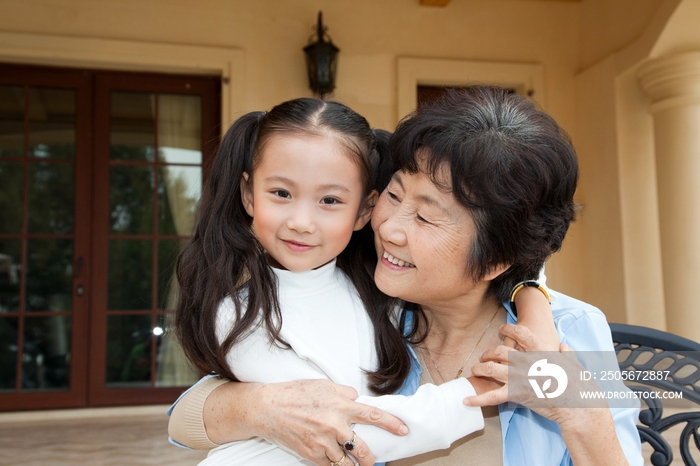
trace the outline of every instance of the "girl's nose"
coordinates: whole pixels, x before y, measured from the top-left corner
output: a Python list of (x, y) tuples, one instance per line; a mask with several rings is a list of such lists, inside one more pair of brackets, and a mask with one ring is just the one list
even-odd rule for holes
[(287, 220), (286, 225), (288, 229), (301, 233), (312, 234), (316, 232), (316, 224), (313, 213), (307, 208), (303, 206), (299, 206)]

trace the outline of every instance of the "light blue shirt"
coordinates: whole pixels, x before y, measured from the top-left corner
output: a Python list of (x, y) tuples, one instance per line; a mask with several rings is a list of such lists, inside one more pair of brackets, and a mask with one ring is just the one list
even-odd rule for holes
[[(574, 465), (561, 435), (561, 431), (558, 424), (543, 417), (523, 406), (510, 403), (499, 405), (499, 414), (503, 443), (503, 466), (557, 466)], [(610, 330), (604, 315), (600, 310), (588, 304), (556, 292), (556, 298), (552, 304), (553, 316), (560, 340), (576, 351), (614, 351)], [(643, 465), (644, 461), (641, 452), (641, 442), (636, 426), (639, 410), (639, 402), (633, 402), (636, 407), (611, 409), (617, 435), (630, 465)], [(401, 388), (401, 394), (411, 394), (417, 389), (422, 371), (415, 354), (411, 348), (413, 361), (410, 375)], [(507, 323), (516, 324), (516, 318), (511, 309), (509, 303), (504, 303), (507, 313)]]

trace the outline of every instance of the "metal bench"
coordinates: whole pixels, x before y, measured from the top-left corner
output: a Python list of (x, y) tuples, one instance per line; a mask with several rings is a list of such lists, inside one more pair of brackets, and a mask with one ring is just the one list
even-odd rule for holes
[[(626, 382), (631, 389), (638, 392), (664, 391), (671, 392), (681, 392), (683, 399), (691, 401), (700, 409), (700, 344), (667, 332), (639, 326), (620, 324), (610, 324), (613, 339), (621, 371), (667, 371), (665, 376), (654, 380), (635, 380)], [(648, 442), (654, 449), (650, 459), (654, 466), (669, 466), (673, 459), (672, 447), (664, 437), (664, 433), (670, 428), (677, 425), (685, 425), (680, 436), (680, 452), (684, 465), (698, 466), (691, 455), (692, 440), (696, 451), (700, 453), (700, 411), (690, 411), (664, 416), (662, 399), (650, 398), (642, 398), (642, 409), (639, 416), (638, 430), (642, 442)]]

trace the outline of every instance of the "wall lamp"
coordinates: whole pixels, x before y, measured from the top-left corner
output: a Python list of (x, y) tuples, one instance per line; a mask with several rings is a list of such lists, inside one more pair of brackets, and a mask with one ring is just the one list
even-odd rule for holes
[(326, 33), (327, 27), (323, 25), (322, 18), (322, 12), (319, 11), (315, 34), (309, 38), (309, 44), (303, 48), (306, 56), (306, 62), (310, 88), (316, 96), (322, 98), (334, 90), (337, 66), (337, 57), (339, 50), (332, 42), (331, 38)]

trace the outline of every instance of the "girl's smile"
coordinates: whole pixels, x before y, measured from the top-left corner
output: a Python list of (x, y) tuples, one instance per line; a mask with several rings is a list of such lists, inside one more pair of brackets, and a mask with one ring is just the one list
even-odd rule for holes
[(301, 253), (306, 252), (312, 250), (315, 246), (303, 243), (290, 240), (282, 240), (292, 251)]

